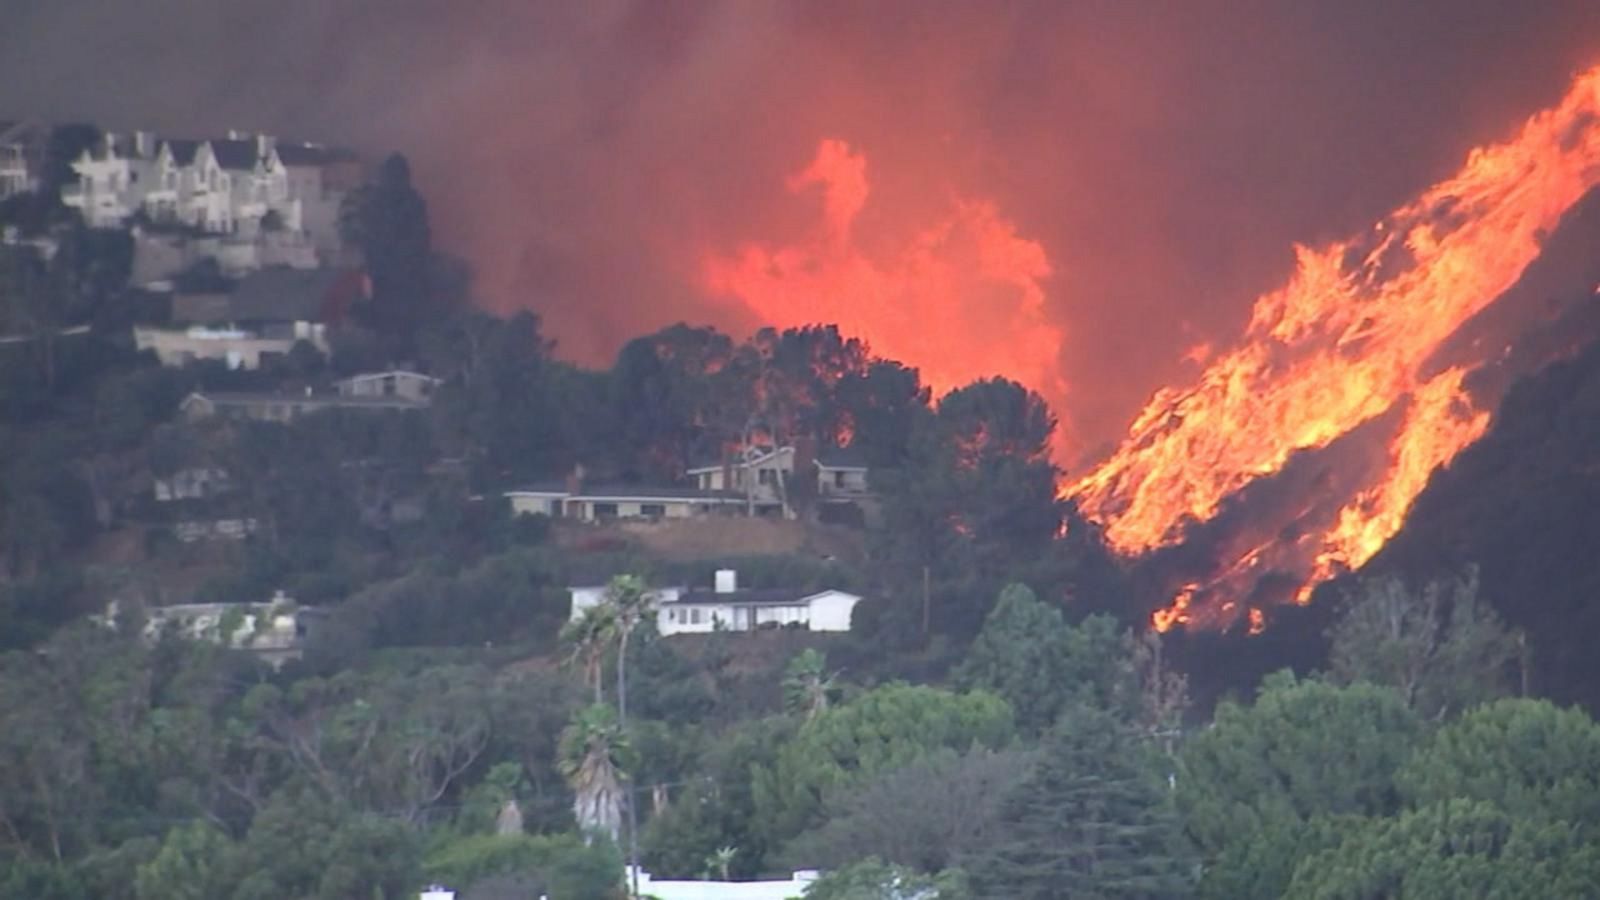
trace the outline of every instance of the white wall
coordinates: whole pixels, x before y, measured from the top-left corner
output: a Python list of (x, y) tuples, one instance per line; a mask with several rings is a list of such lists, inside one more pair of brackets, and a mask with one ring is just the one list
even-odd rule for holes
[(810, 629), (814, 631), (831, 632), (843, 632), (851, 630), (852, 611), (861, 598), (841, 591), (830, 590), (814, 596), (811, 601)]
[(740, 882), (658, 880), (641, 870), (639, 874), (639, 891), (642, 896), (651, 896), (664, 900), (798, 900), (818, 877), (818, 873), (811, 871), (795, 872), (791, 879), (780, 881), (762, 881)]

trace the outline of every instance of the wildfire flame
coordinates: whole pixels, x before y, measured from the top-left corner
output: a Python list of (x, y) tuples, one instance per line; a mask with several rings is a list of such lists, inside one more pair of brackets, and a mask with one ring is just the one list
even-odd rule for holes
[(749, 242), (732, 255), (708, 254), (703, 265), (704, 284), (712, 294), (738, 299), (764, 321), (780, 327), (836, 323), (845, 333), (863, 338), (878, 354), (916, 364), (926, 385), (943, 391), (996, 373), (995, 347), (1006, 348), (1005, 373), (1039, 391), (1058, 412), (1065, 408), (1066, 385), (1060, 374), (1061, 327), (1046, 316), (1043, 282), (1053, 271), (1043, 245), (1025, 238), (990, 202), (953, 195), (941, 217), (906, 236), (860, 235), (859, 219), (871, 196), (866, 156), (839, 139), (822, 140), (810, 165), (788, 179), (787, 190), (798, 195), (820, 189), (822, 220), (801, 240), (787, 247)]
[[(1484, 433), (1490, 417), (1463, 388), (1464, 369), (1430, 370), (1430, 357), (1466, 322), (1509, 288), (1540, 251), (1541, 238), (1600, 178), (1600, 68), (1579, 76), (1560, 105), (1532, 116), (1511, 141), (1471, 151), (1461, 170), (1376, 224), (1369, 234), (1317, 249), (1296, 247), (1297, 267), (1287, 286), (1258, 298), (1242, 341), (1212, 357), (1193, 385), (1159, 390), (1137, 418), (1126, 440), (1109, 459), (1063, 491), (1104, 524), (1106, 537), (1123, 552), (1140, 553), (1180, 540), (1191, 523), (1212, 520), (1229, 497), (1259, 479), (1281, 472), (1294, 453), (1323, 448), (1359, 426), (1393, 414), (1399, 422), (1388, 438), (1386, 465), (1338, 502), (1336, 516), (1276, 540), (1265, 562), (1300, 579), (1293, 596), (1304, 603), (1316, 582), (1366, 561), (1396, 532), (1431, 473)], [(1199, 610), (1204, 583), (1189, 583), (1152, 620), (1162, 631), (1180, 622), (1221, 625), (1236, 618), (1238, 607)], [(1261, 548), (1220, 568), (1257, 567)], [(1263, 626), (1258, 612), (1250, 613), (1252, 632)]]

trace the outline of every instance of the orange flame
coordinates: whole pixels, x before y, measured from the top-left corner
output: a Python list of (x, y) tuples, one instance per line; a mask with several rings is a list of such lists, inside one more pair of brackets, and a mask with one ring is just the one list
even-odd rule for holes
[[(1194, 385), (1158, 391), (1132, 425), (1129, 436), (1112, 457), (1064, 491), (1104, 524), (1107, 538), (1123, 552), (1140, 552), (1177, 541), (1187, 522), (1211, 520), (1226, 498), (1257, 478), (1279, 472), (1295, 451), (1324, 447), (1357, 426), (1400, 408), (1405, 414), (1388, 447), (1387, 466), (1342, 506), (1333, 524), (1301, 539), (1314, 553), (1298, 598), (1308, 599), (1311, 586), (1339, 570), (1361, 565), (1394, 534), (1431, 473), (1484, 433), (1489, 417), (1462, 388), (1463, 371), (1430, 372), (1429, 359), (1457, 329), (1511, 286), (1539, 252), (1541, 236), (1600, 178), (1600, 68), (1581, 75), (1559, 105), (1533, 116), (1510, 142), (1471, 151), (1461, 171), (1378, 223), (1369, 235), (1317, 249), (1296, 247), (1298, 266), (1286, 287), (1259, 298), (1242, 341), (1211, 359)], [(1196, 585), (1188, 585), (1152, 621), (1162, 629), (1195, 616)]]
[(866, 243), (858, 234), (858, 221), (871, 196), (866, 157), (841, 140), (822, 140), (810, 165), (788, 179), (787, 188), (796, 194), (820, 188), (823, 214), (819, 225), (792, 247), (748, 243), (732, 256), (710, 254), (703, 264), (704, 285), (714, 294), (738, 299), (764, 321), (780, 327), (835, 323), (845, 332), (865, 339), (876, 353), (917, 365), (926, 384), (941, 391), (1002, 373), (1038, 390), (1060, 414), (1066, 390), (1059, 363), (1064, 331), (1046, 316), (1043, 282), (1053, 271), (1042, 244), (1023, 238), (990, 202), (955, 196), (938, 220), (906, 237)]

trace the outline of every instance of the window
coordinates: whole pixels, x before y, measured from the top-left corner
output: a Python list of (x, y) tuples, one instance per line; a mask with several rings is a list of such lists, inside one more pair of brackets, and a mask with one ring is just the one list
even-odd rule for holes
[(618, 507), (616, 503), (597, 503), (592, 504), (593, 510), (593, 514), (595, 518), (615, 518), (618, 514)]
[(641, 515), (646, 517), (659, 518), (665, 517), (666, 513), (666, 508), (664, 504), (645, 503), (641, 505)]
[(833, 473), (834, 483), (835, 487), (843, 488), (846, 484), (846, 473), (841, 470), (837, 470)]
[(688, 610), (689, 623), (697, 625), (701, 623), (702, 619), (702, 611), (698, 608), (692, 608)]
[(775, 471), (770, 469), (760, 469), (758, 472), (758, 482), (762, 485), (770, 485), (774, 483), (775, 479)]

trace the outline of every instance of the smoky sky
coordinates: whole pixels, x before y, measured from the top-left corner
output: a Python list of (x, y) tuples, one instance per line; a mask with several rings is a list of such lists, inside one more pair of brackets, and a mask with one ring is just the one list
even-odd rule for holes
[(848, 141), (869, 159), (876, 216), (885, 230), (910, 229), (949, 195), (985, 198), (1048, 252), (1054, 273), (1047, 285), (1049, 314), (1066, 332), (1062, 357), (1076, 442), (1087, 449), (1115, 439), (1151, 390), (1193, 372), (1183, 353), (1202, 341), (1223, 346), (1242, 326), (1254, 297), (1279, 283), (1292, 266), (1292, 245), (1349, 236), (1454, 169), (1471, 146), (1508, 136), (1526, 115), (1555, 100), (1574, 73), (1600, 61), (1600, 4), (1591, 0), (1346, 2), (946, 2), (911, 0), (797, 2), (646, 0), (421, 2), (417, 0), (152, 0), (130, 5), (69, 0), (0, 0), (0, 115), (87, 120), (189, 136), (237, 127), (407, 154), (431, 206), (438, 241), (472, 263), (485, 306), (536, 309), (572, 359), (603, 364), (624, 339), (684, 318), (742, 333), (759, 324), (739, 303), (708, 296), (695, 277), (702, 259), (752, 240), (785, 241), (815, 217), (815, 202), (782, 189), (826, 137)]

